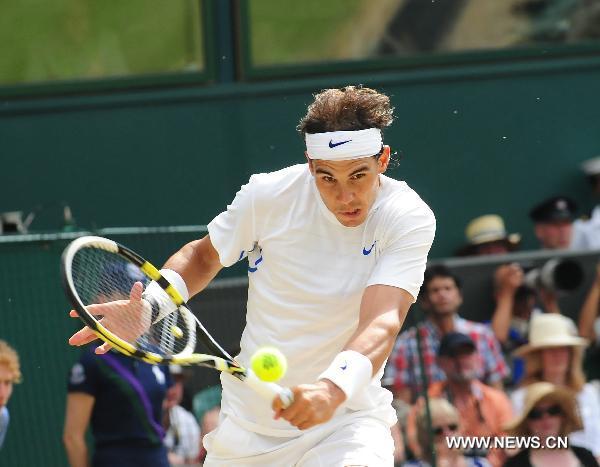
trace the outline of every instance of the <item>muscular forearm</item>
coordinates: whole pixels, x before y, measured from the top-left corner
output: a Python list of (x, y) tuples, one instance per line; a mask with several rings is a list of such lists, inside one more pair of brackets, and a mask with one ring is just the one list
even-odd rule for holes
[(212, 245), (209, 236), (205, 236), (204, 238), (188, 243), (176, 253), (165, 263), (164, 268), (171, 269), (180, 274), (186, 283), (190, 297), (204, 289), (216, 275), (222, 267), (219, 260), (218, 254)]
[(389, 356), (393, 348), (395, 340), (401, 328), (402, 322), (397, 309), (393, 309), (375, 317), (372, 320), (359, 323), (359, 327), (346, 344), (345, 350), (353, 350), (367, 357), (371, 361), (373, 369), (373, 374), (376, 374)]
[(70, 467), (88, 467), (88, 453), (86, 444), (83, 436), (67, 436), (64, 440), (65, 447)]
[(363, 295), (359, 320), (358, 328), (345, 345), (345, 350), (353, 350), (368, 357), (372, 364), (373, 374), (377, 373), (391, 353), (396, 339), (412, 302), (412, 296), (405, 290), (389, 286), (376, 285), (368, 287)]

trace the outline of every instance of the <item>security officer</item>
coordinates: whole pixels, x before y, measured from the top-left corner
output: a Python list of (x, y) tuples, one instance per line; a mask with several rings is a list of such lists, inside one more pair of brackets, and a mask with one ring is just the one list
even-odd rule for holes
[(535, 233), (543, 249), (560, 250), (569, 248), (571, 244), (573, 235), (573, 222), (575, 218), (577, 210), (576, 203), (571, 199), (565, 196), (555, 196), (541, 202), (530, 211), (529, 215), (534, 223)]

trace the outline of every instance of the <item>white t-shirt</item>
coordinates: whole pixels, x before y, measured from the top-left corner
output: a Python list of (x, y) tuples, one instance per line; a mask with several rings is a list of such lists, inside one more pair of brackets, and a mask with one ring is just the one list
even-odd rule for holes
[(592, 212), (591, 218), (587, 220), (576, 220), (573, 224), (573, 235), (572, 242), (570, 246), (570, 250), (600, 250), (600, 206), (596, 206)]
[(169, 428), (166, 432), (163, 441), (169, 452), (173, 452), (184, 459), (194, 460), (198, 457), (200, 448), (200, 428), (193, 414), (179, 405), (175, 405), (169, 411), (170, 424)]
[[(314, 382), (341, 350), (357, 327), (362, 294), (367, 286), (377, 284), (389, 285), (405, 289), (416, 299), (423, 277), (427, 257), (435, 232), (435, 219), (431, 210), (406, 183), (380, 175), (381, 185), (376, 199), (364, 223), (356, 227), (344, 227), (327, 208), (321, 197), (306, 163), (265, 174), (254, 175), (238, 192), (232, 204), (208, 225), (209, 235), (223, 266), (229, 266), (248, 256), (249, 283), (246, 324), (241, 341), (240, 364), (247, 365), (256, 348), (267, 345), (280, 349), (288, 358), (288, 372), (279, 384), (287, 387)], [(222, 410), (249, 430), (272, 436), (294, 436), (303, 433), (284, 420), (273, 420), (270, 404), (234, 377), (222, 373), (223, 395)], [(380, 385), (384, 364), (367, 388), (340, 406), (339, 411), (371, 410), (377, 412), (376, 416), (391, 424), (395, 423), (395, 412), (391, 406), (392, 395)]]

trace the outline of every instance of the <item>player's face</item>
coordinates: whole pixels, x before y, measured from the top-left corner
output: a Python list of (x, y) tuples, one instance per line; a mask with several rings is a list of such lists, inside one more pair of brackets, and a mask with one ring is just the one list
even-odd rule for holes
[(351, 160), (334, 161), (320, 160), (309, 160), (309, 167), (314, 177), (317, 188), (325, 205), (343, 226), (350, 227), (361, 225), (367, 217), (369, 211), (375, 200), (379, 186), (379, 174), (385, 172), (389, 163), (390, 149), (386, 145), (382, 154), (379, 158), (369, 157)]
[(8, 402), (12, 393), (13, 385), (13, 380), (14, 376), (11, 370), (4, 364), (0, 364), (0, 407), (5, 406)]

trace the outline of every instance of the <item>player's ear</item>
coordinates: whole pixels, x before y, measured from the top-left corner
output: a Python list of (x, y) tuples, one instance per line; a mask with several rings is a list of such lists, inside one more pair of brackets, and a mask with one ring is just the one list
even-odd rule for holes
[(386, 145), (384, 145), (383, 150), (381, 155), (378, 159), (378, 173), (383, 173), (386, 171), (390, 161), (391, 151), (390, 146)]

